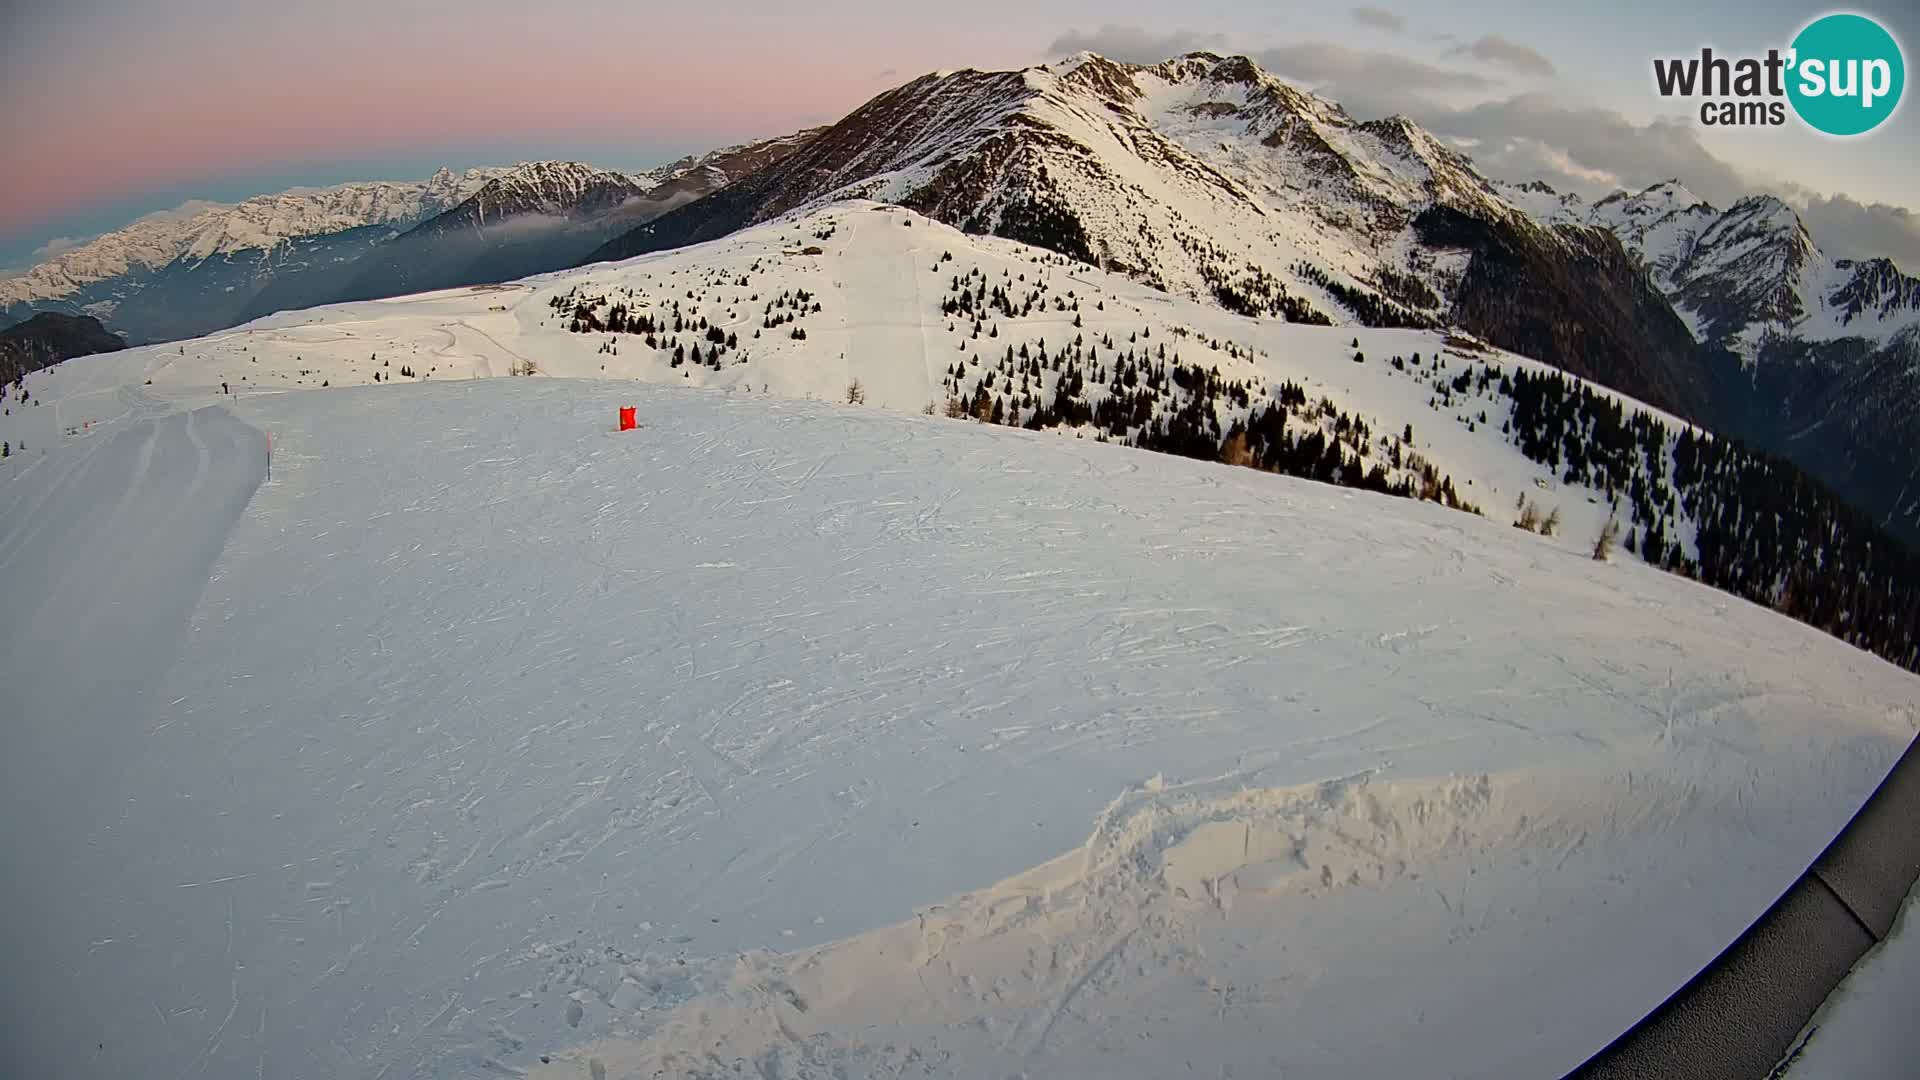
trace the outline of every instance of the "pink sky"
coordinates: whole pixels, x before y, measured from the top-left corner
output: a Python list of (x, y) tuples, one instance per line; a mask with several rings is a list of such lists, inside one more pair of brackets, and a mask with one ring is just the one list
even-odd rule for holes
[[(1649, 90), (1648, 58), (1710, 41), (1747, 50), (1778, 43), (1806, 14), (1787, 0), (1672, 7), (1670, 0), (1626, 0), (1576, 19), (1528, 0), (1467, 0), (1459, 5), (1390, 4), (1404, 28), (1359, 24), (1346, 6), (1262, 0), (976, 0), (961, 6), (878, 0), (729, 0), (135, 0), (0, 0), (0, 143), (9, 149), (0, 195), (0, 258), (13, 267), (50, 236), (88, 234), (189, 197), (233, 198), (294, 183), (424, 176), (434, 166), (566, 155), (609, 167), (640, 167), (676, 154), (832, 121), (878, 91), (939, 67), (1015, 68), (1038, 60), (1066, 31), (1101, 29), (1094, 39), (1142, 42), (1171, 51), (1202, 45), (1262, 55), (1268, 45), (1305, 62), (1279, 74), (1311, 82), (1315, 59), (1339, 54), (1359, 64), (1328, 91), (1366, 116), (1435, 104), (1395, 81), (1408, 67), (1464, 69), (1493, 81), (1488, 96), (1539, 95), (1621, 121), (1587, 141), (1580, 168), (1631, 187), (1679, 175), (1708, 197), (1725, 202), (1738, 186), (1722, 163), (1763, 186), (1795, 180), (1810, 189), (1914, 207), (1911, 165), (1920, 131), (1911, 103), (1887, 134), (1849, 145), (1790, 130), (1729, 135), (1680, 123), (1706, 149), (1660, 157), (1677, 140), (1638, 127), (1669, 111)], [(1553, 60), (1552, 76), (1523, 75), (1467, 57), (1451, 44), (1494, 29)], [(1873, 211), (1920, 245), (1920, 216)], [(1541, 134), (1551, 152), (1581, 144), (1573, 127)], [(1481, 147), (1473, 152), (1495, 175), (1528, 178)], [(1856, 232), (1871, 241), (1878, 219), (1861, 218)]]
[(914, 48), (882, 47), (874, 36), (906, 28), (862, 11), (859, 19), (758, 10), (749, 35), (718, 10), (649, 14), (650, 4), (409, 3), (350, 0), (278, 8), (223, 0), (172, 0), (144, 5), (115, 0), (28, 0), (25, 15), (8, 16), (0, 81), (8, 107), (0, 116), (0, 137), (15, 150), (0, 198), (0, 234), (148, 192), (240, 172), (257, 175), (303, 164), (427, 153), (446, 148), (578, 141), (594, 145), (700, 145), (717, 140), (774, 135), (833, 119), (897, 80), (869, 57), (917, 68), (923, 59)]

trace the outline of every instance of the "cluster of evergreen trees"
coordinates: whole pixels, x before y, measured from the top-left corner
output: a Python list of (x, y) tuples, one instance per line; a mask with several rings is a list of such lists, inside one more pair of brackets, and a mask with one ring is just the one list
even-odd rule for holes
[(1505, 370), (1483, 361), (1449, 373), (1445, 354), (1426, 361), (1393, 356), (1389, 365), (1431, 386), (1430, 405), (1472, 430), (1500, 416), (1503, 434), (1525, 457), (1547, 469), (1563, 483), (1590, 488), (1618, 508), (1622, 547), (1649, 563), (1787, 614), (1911, 670), (1920, 670), (1920, 556), (1796, 466), (1733, 440), (1709, 436), (1624, 404), (1615, 396), (1558, 371)]
[[(1090, 238), (1082, 222), (1065, 199), (1060, 198), (1042, 169), (1036, 186), (1041, 189), (1010, 200), (1000, 207), (997, 215), (986, 209), (961, 224), (962, 230), (969, 233), (995, 235), (1063, 254), (1080, 263), (1097, 265)], [(908, 206), (930, 213), (935, 208), (909, 201)]]
[[(738, 331), (723, 329), (721, 323), (701, 313), (698, 305), (707, 298), (706, 290), (686, 290), (687, 307), (676, 297), (657, 312), (641, 310), (633, 304), (649, 299), (628, 288), (618, 290), (618, 297), (587, 292), (577, 286), (549, 299), (549, 306), (566, 320), (567, 329), (574, 333), (614, 335), (600, 349), (601, 353), (618, 355), (618, 335), (641, 337), (647, 349), (667, 353), (670, 367), (694, 364), (720, 371), (724, 355), (740, 350)], [(761, 331), (790, 325), (789, 337), (804, 341), (806, 331), (797, 322), (824, 309), (816, 296), (806, 289), (788, 290), (764, 302), (760, 328), (752, 333), (759, 338)], [(742, 289), (748, 288), (748, 277), (706, 280), (702, 286), (730, 285)], [(736, 309), (728, 309), (724, 315), (729, 325), (740, 322)], [(761, 301), (757, 292), (745, 298), (750, 303)]]
[[(1078, 297), (1048, 296), (1044, 280), (1019, 299), (977, 269), (952, 276), (940, 310), (956, 320), (948, 329), (969, 331), (958, 349), (964, 355), (945, 371), (946, 415), (1037, 430), (1063, 427), (1091, 429), (1097, 439), (1155, 451), (1234, 464), (1439, 503), (1475, 513), (1480, 510), (1459, 496), (1452, 480), (1412, 450), (1412, 432), (1376, 436), (1365, 419), (1347, 414), (1328, 398), (1310, 403), (1303, 389), (1291, 382), (1275, 390), (1223, 376), (1218, 366), (1190, 364), (1164, 342), (1154, 342), (1150, 323), (1126, 334), (1122, 342), (1110, 331), (1090, 341), (1083, 331), (1061, 346), (1051, 348), (1046, 340), (989, 346), (974, 343), (1000, 337), (996, 317), (1017, 318), (1052, 301), (1056, 311), (1079, 311)], [(1198, 344), (1237, 359), (1253, 353), (1228, 340), (1202, 339)]]
[(1408, 308), (1420, 311), (1437, 311), (1442, 305), (1440, 297), (1419, 277), (1412, 274), (1401, 273), (1388, 267), (1381, 267), (1375, 273), (1375, 283), (1382, 295)]
[[(1355, 288), (1333, 278), (1317, 266), (1302, 260), (1294, 264), (1292, 272), (1325, 290), (1367, 327), (1429, 329), (1439, 326), (1437, 319), (1409, 308), (1380, 294)], [(1395, 279), (1402, 287), (1419, 282), (1409, 279)]]
[[(1618, 400), (1562, 374), (1517, 372), (1500, 378), (1501, 391), (1512, 398), (1511, 439), (1528, 458), (1557, 471), (1569, 482), (1589, 484), (1619, 498), (1629, 520), (1624, 545), (1649, 562), (1789, 615), (1911, 670), (1920, 671), (1920, 558), (1869, 518), (1792, 464), (1725, 438), (1709, 437), (1684, 426), (1680, 431), (1642, 409), (1628, 414)], [(1693, 523), (1692, 556), (1679, 538), (1684, 520)]]
[(1228, 463), (1431, 502), (1478, 514), (1480, 509), (1460, 496), (1452, 480), (1411, 449), (1411, 431), (1376, 437), (1365, 419), (1349, 415), (1327, 397), (1311, 404), (1298, 384), (1285, 383), (1274, 393), (1222, 375), (1217, 367), (1190, 366), (1162, 345), (1155, 350), (1117, 349), (1104, 359), (1098, 346), (1077, 335), (1073, 341), (1051, 352), (1046, 344), (1011, 346), (988, 366), (977, 355), (953, 364), (947, 371), (948, 415), (1037, 430), (1064, 427), (1091, 428), (1101, 440), (1164, 453)]
[(1225, 309), (1245, 316), (1280, 318), (1287, 322), (1331, 326), (1333, 321), (1304, 298), (1291, 295), (1277, 278), (1262, 268), (1249, 264), (1241, 276), (1231, 279), (1218, 273), (1211, 265), (1203, 266), (1202, 274), (1216, 301)]

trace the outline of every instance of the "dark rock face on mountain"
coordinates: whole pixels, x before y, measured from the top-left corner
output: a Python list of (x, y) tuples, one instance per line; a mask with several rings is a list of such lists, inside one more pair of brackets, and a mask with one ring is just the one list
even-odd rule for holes
[(75, 357), (124, 349), (128, 345), (122, 338), (109, 332), (94, 317), (45, 312), (0, 330), (0, 386), (16, 383), (26, 374)]
[(1484, 222), (1443, 206), (1424, 211), (1415, 224), (1423, 242), (1436, 249), (1457, 248), (1470, 253), (1470, 260), (1454, 294), (1450, 320), (1501, 347), (1547, 361), (1572, 373), (1615, 388), (1688, 419), (1701, 420), (1712, 407), (1712, 384), (1703, 356), (1685, 326), (1609, 231), (1564, 225), (1549, 231), (1511, 220)]
[(874, 98), (789, 157), (615, 239), (589, 257), (604, 261), (708, 240), (814, 203), (857, 197), (902, 204), (968, 231), (1018, 239), (1252, 316), (1376, 326), (1456, 326), (1796, 460), (1912, 539), (1920, 541), (1920, 479), (1901, 466), (1920, 457), (1912, 337), (1920, 323), (1920, 283), (1885, 260), (1828, 260), (1789, 205), (1765, 195), (1716, 209), (1673, 182), (1588, 203), (1544, 185), (1492, 183), (1464, 157), (1403, 117), (1357, 122), (1338, 105), (1275, 80), (1247, 58), (1197, 53), (1147, 67), (1085, 56), (1057, 68), (931, 74)]
[(715, 239), (756, 221), (765, 220), (846, 187), (952, 151), (943, 144), (958, 132), (978, 128), (1021, 100), (1023, 85), (1018, 72), (984, 73), (969, 71), (946, 77), (927, 76), (876, 97), (836, 124), (820, 132), (792, 154), (712, 194), (674, 210), (600, 247), (587, 261), (608, 261)]
[(1920, 551), (1920, 332), (1908, 331), (1880, 344), (1860, 336), (1820, 342), (1777, 337), (1764, 344), (1751, 364), (1727, 353), (1711, 426), (1800, 464), (1914, 548)]

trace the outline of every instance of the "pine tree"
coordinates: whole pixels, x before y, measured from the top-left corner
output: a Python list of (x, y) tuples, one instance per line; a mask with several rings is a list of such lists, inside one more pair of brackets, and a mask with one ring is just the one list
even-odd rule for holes
[[(1611, 514), (1596, 540), (1592, 555), (1595, 561), (1607, 561), (1620, 531), (1620, 526), (1617, 516)], [(1557, 509), (1553, 518), (1557, 522)]]

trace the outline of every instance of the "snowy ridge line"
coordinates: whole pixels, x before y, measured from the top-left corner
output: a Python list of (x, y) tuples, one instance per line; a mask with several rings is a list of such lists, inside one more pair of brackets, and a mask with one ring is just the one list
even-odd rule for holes
[(1809, 1033), (1806, 1026), (1858, 962), (1891, 933), (1905, 899), (1920, 880), (1920, 836), (1910, 825), (1920, 813), (1920, 741), (1918, 737), (1835, 840), (1785, 894), (1707, 967), (1616, 1040), (1566, 1076), (1564, 1080), (1632, 1080), (1683, 1075), (1704, 1080), (1758, 1080), (1782, 1076)]

